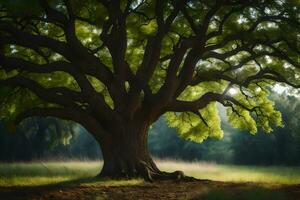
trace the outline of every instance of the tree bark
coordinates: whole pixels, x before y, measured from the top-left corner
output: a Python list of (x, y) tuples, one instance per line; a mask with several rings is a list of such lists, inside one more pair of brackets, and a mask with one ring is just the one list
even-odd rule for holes
[[(100, 177), (117, 178), (142, 178), (148, 181), (160, 180), (177, 179), (182, 179), (184, 176), (182, 171), (178, 171), (171, 173), (163, 172), (159, 170), (154, 162), (151, 157), (148, 148), (148, 144), (147, 140), (148, 136), (148, 128), (150, 127), (145, 124), (141, 123), (134, 123), (126, 127), (125, 130), (117, 133), (111, 133), (111, 135), (104, 137), (99, 141), (102, 151), (104, 164), (102, 170), (99, 175)], [(114, 126), (118, 126), (117, 124)]]

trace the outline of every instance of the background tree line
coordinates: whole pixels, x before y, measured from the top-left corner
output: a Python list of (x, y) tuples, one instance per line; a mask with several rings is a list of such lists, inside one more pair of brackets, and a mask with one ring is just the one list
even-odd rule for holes
[[(235, 164), (258, 165), (300, 165), (300, 107), (299, 96), (290, 96), (286, 94), (272, 94), (272, 99), (276, 102), (276, 106), (282, 113), (285, 127), (281, 128), (274, 127), (273, 133), (267, 134), (261, 131), (254, 136), (245, 131), (242, 131), (231, 128), (226, 121), (226, 117), (225, 110), (220, 107), (223, 120), (222, 124), (225, 134), (223, 140), (209, 139), (205, 140), (202, 144), (184, 140), (179, 137), (175, 129), (169, 128), (163, 118), (154, 124), (150, 131), (149, 142), (150, 151), (155, 157), (177, 159), (190, 161), (197, 160), (210, 161), (220, 163)], [(101, 155), (101, 151), (98, 144), (88, 132), (79, 125), (68, 121), (64, 121), (53, 118), (32, 118), (25, 121), (14, 131), (12, 127), (8, 127), (3, 123), (0, 124), (0, 161), (23, 161), (51, 159), (98, 159)]]

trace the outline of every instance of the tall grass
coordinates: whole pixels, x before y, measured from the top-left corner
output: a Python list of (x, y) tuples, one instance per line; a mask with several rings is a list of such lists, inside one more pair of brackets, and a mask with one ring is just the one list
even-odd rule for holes
[[(252, 182), (274, 184), (300, 184), (300, 167), (259, 167), (224, 165), (220, 165), (211, 163), (195, 162), (187, 162), (171, 160), (157, 160), (156, 163), (161, 170), (168, 171), (182, 170), (187, 175), (202, 179), (206, 179), (219, 181), (242, 182)], [(92, 177), (96, 176), (99, 172), (102, 166), (102, 161), (57, 161), (53, 162), (43, 162), (21, 163), (0, 163), (0, 186), (33, 186), (60, 183), (73, 180)], [(105, 184), (113, 185), (136, 184), (142, 183), (142, 180), (124, 181), (126, 182), (106, 181)], [(103, 182), (92, 181), (94, 182), (89, 184), (103, 184)]]

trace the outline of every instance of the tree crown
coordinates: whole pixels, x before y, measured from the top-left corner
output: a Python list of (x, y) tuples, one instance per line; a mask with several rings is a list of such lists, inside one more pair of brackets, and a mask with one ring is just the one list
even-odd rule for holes
[(36, 116), (52, 116), (79, 122), (93, 132), (95, 128), (94, 124), (99, 124), (96, 129), (108, 132), (107, 121), (127, 122), (147, 114), (151, 123), (164, 113), (169, 125), (177, 128), (180, 134), (185, 138), (200, 142), (210, 136), (218, 138), (222, 137), (221, 121), (218, 113), (217, 102), (226, 107), (229, 121), (234, 127), (248, 130), (254, 134), (258, 127), (267, 132), (272, 131), (272, 125), (281, 126), (281, 114), (274, 108), (274, 104), (269, 98), (268, 88), (277, 83), (283, 83), (296, 88), (300, 88), (299, 38), (300, 26), (298, 1), (273, 0), (217, 0), (210, 1), (170, 0), (161, 1), (147, 0), (28, 0), (24, 1), (18, 0), (6, 1), (0, 0), (0, 86), (1, 116), (8, 121), (14, 120), (18, 122), (27, 117)]

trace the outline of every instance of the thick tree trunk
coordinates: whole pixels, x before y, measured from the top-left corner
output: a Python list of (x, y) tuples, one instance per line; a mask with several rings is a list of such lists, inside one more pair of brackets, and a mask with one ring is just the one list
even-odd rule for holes
[(149, 153), (148, 148), (147, 140), (148, 134), (147, 135), (148, 127), (142, 124), (136, 124), (132, 126), (128, 126), (127, 130), (112, 134), (109, 136), (104, 138), (100, 141), (100, 145), (102, 150), (104, 163), (102, 170), (99, 176), (101, 177), (118, 178), (134, 178), (139, 177), (143, 178), (148, 181), (168, 179), (182, 179), (184, 176), (182, 172), (178, 171), (172, 173), (168, 173), (160, 171), (155, 164), (152, 159)]

